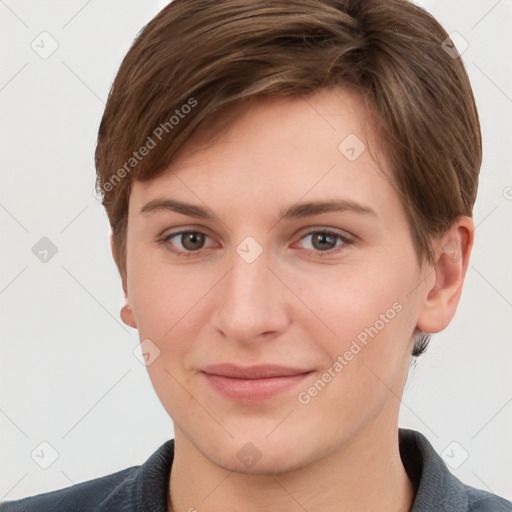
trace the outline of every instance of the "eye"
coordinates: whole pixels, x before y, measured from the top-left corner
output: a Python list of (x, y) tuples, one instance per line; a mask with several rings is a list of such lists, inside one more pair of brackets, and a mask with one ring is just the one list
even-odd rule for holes
[[(351, 238), (344, 233), (326, 229), (317, 229), (319, 230), (310, 231), (301, 237), (300, 240), (304, 240), (310, 237), (309, 248), (306, 246), (306, 251), (310, 254), (321, 257), (330, 255), (338, 252), (345, 246), (353, 242)], [(165, 245), (168, 250), (179, 256), (191, 257), (201, 252), (204, 248), (205, 240), (211, 238), (202, 231), (190, 230), (184, 230), (168, 234), (158, 241)], [(178, 243), (182, 248), (176, 247)]]
[[(203, 247), (206, 239), (210, 237), (201, 231), (191, 231), (182, 231), (169, 234), (159, 241), (164, 244), (165, 244), (168, 249), (175, 254), (189, 257), (200, 251)], [(184, 250), (175, 247), (176, 243), (180, 243)], [(176, 242), (172, 242), (173, 238), (178, 240)]]
[[(310, 248), (306, 248), (306, 251), (316, 256), (326, 256), (340, 251), (344, 246), (353, 242), (353, 240), (345, 234), (327, 229), (318, 229), (320, 230), (311, 231), (300, 238), (303, 240), (310, 238), (310, 243), (309, 241)], [(337, 245), (337, 240), (341, 241)]]

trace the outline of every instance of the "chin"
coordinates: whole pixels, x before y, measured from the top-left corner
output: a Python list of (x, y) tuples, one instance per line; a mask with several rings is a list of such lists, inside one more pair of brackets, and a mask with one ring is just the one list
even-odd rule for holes
[(245, 446), (241, 449), (246, 451), (245, 455), (239, 457), (239, 452), (235, 456), (229, 458), (221, 457), (219, 460), (213, 459), (212, 462), (226, 470), (241, 474), (249, 475), (262, 476), (271, 474), (277, 475), (291, 472), (304, 466), (307, 461), (297, 459), (298, 454), (303, 457), (303, 453), (299, 451), (299, 448), (291, 450), (295, 453), (292, 459), (286, 452), (288, 450), (282, 450), (282, 453), (265, 449), (260, 450), (261, 455), (256, 455), (253, 461), (247, 460), (248, 447)]
[[(243, 435), (235, 435), (234, 439), (217, 440), (213, 443), (211, 438), (208, 443), (200, 447), (203, 455), (216, 465), (226, 470), (249, 475), (259, 475), (288, 473), (302, 467), (312, 460), (312, 454), (318, 452), (318, 448), (311, 443), (304, 443), (305, 435), (296, 436), (287, 435), (285, 430), (272, 439), (275, 433), (270, 434), (270, 437), (266, 437), (271, 429), (263, 429), (257, 432), (247, 432)], [(208, 436), (201, 436), (200, 439), (208, 439)]]

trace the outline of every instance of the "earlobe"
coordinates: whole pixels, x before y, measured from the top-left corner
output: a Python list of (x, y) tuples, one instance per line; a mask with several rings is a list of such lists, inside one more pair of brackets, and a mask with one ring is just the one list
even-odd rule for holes
[(426, 280), (427, 285), (424, 290), (421, 309), (417, 324), (418, 329), (426, 333), (436, 333), (446, 328), (451, 321), (456, 311), (459, 302), (473, 244), (474, 236), (474, 226), (471, 217), (462, 216), (451, 227), (437, 242), (435, 248), (435, 264), (433, 270), (435, 277), (433, 286), (431, 279)]
[(120, 315), (123, 322), (127, 325), (135, 329), (137, 328), (137, 327), (133, 311), (128, 299), (126, 299), (126, 301), (125, 305), (121, 308)]

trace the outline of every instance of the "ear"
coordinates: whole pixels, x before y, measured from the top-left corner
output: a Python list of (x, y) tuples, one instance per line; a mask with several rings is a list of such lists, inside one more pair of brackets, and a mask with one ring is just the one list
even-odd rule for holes
[(456, 311), (459, 302), (473, 244), (474, 238), (474, 225), (471, 217), (463, 216), (455, 221), (450, 228), (435, 244), (435, 263), (430, 272), (434, 273), (434, 279), (426, 279), (421, 309), (418, 319), (417, 328), (426, 333), (436, 333), (446, 328), (451, 321)]
[[(131, 305), (128, 297), (126, 280), (122, 277), (122, 285), (125, 298), (125, 303), (121, 309), (120, 316), (123, 322), (127, 325), (133, 328), (137, 328), (135, 319)], [(113, 233), (111, 233), (110, 238), (110, 242), (112, 255), (115, 262), (119, 269), (119, 261), (114, 238)]]

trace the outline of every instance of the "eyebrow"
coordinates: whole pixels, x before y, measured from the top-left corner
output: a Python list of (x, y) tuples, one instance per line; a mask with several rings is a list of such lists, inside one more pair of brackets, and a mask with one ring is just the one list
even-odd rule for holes
[(200, 206), (187, 203), (173, 199), (165, 198), (159, 198), (150, 201), (141, 208), (139, 215), (161, 211), (171, 211), (196, 218), (207, 219), (213, 219), (215, 216), (208, 210)]
[[(368, 214), (377, 216), (376, 212), (368, 206), (350, 200), (340, 199), (324, 201), (314, 201), (295, 204), (281, 210), (279, 214), (279, 219), (301, 218), (333, 212), (344, 212), (349, 211), (362, 214)], [(183, 202), (175, 199), (165, 198), (159, 198), (150, 201), (141, 208), (139, 215), (162, 211), (171, 211), (192, 217), (202, 219), (214, 219), (215, 215), (209, 210), (201, 206)]]

